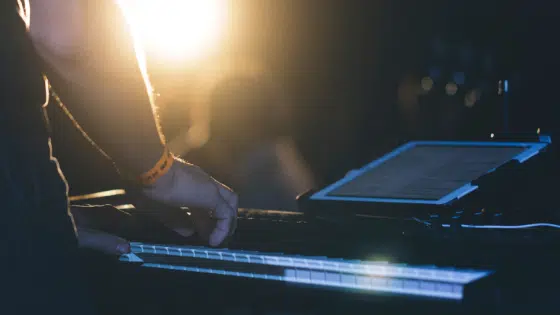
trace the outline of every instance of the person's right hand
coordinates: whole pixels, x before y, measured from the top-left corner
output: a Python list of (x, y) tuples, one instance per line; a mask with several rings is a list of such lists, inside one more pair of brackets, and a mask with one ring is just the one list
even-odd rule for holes
[[(161, 177), (152, 185), (143, 189), (143, 194), (151, 200), (173, 207), (189, 208), (190, 217), (194, 226), (188, 226), (187, 218), (182, 222), (173, 222), (175, 232), (179, 230), (181, 235), (188, 236), (196, 232), (212, 246), (218, 246), (235, 232), (238, 208), (238, 197), (232, 190), (214, 179), (197, 166), (176, 159), (166, 174)], [(186, 224), (183, 228), (177, 229), (181, 224)]]

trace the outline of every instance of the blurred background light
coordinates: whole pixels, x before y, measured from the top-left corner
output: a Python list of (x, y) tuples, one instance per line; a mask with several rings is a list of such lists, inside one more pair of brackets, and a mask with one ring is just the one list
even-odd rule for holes
[(434, 67), (429, 70), (429, 75), (432, 79), (436, 80), (440, 77), (441, 73), (441, 70), (438, 68), (437, 68)]
[(457, 85), (453, 82), (448, 82), (450, 83), (446, 84), (445, 88), (447, 95), (448, 95), (452, 96), (456, 94), (458, 89)]
[(431, 90), (433, 86), (434, 82), (433, 81), (430, 77), (424, 77), (421, 82), (422, 89), (427, 92)]
[(465, 95), (465, 106), (470, 108), (474, 106), (476, 102), (480, 99), (480, 94), (481, 92), (477, 89), (473, 89), (475, 90), (472, 90)]
[(455, 72), (453, 75), (453, 81), (458, 85), (463, 85), (465, 82), (465, 74), (462, 72)]

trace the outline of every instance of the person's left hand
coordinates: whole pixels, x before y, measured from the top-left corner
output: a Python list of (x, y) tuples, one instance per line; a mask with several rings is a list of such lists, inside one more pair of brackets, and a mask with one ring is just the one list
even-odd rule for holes
[(85, 248), (90, 249), (110, 255), (122, 255), (130, 252), (130, 245), (128, 241), (120, 237), (101, 230), (115, 230), (106, 227), (109, 224), (104, 224), (100, 222), (110, 222), (112, 225), (122, 219), (117, 211), (107, 211), (110, 209), (105, 209), (98, 211), (99, 206), (77, 206), (75, 205), (70, 208), (75, 223), (77, 232), (78, 244), (81, 248)]
[(114, 235), (101, 231), (87, 228), (83, 228), (78, 226), (77, 229), (78, 241), (80, 248), (86, 248), (95, 250), (106, 254), (113, 255), (119, 255), (126, 254), (130, 252), (130, 245), (128, 241), (124, 239)]

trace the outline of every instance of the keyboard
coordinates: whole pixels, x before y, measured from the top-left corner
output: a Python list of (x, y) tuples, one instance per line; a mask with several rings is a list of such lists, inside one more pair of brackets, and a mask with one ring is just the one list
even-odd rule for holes
[(137, 243), (131, 243), (131, 253), (120, 257), (121, 261), (140, 264), (144, 267), (151, 268), (166, 269), (185, 272), (221, 275), (229, 277), (241, 277), (283, 282), (294, 284), (314, 285), (318, 288), (350, 289), (364, 292), (403, 295), (454, 300), (462, 300), (467, 286), (492, 275), (493, 271), (446, 268), (431, 266), (415, 266), (382, 262), (287, 255), (280, 253), (271, 253), (220, 249), (192, 246), (178, 246)]

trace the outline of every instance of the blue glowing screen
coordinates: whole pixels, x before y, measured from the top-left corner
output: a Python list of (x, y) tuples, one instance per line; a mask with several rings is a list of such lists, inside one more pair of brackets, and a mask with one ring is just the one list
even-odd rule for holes
[[(356, 261), (318, 257), (290, 256), (289, 255), (197, 247), (156, 245), (137, 243), (132, 243), (132, 253), (121, 257), (122, 261), (141, 263), (145, 267), (250, 278), (334, 288), (351, 289), (367, 292), (379, 292), (459, 300), (463, 298), (464, 287), (470, 283), (489, 276), (493, 272), (476, 270), (462, 270), (429, 266), (411, 266), (384, 262)], [(236, 264), (242, 264), (252, 268), (237, 269)], [(159, 257), (158, 262), (153, 262), (154, 255)], [(166, 257), (167, 261), (162, 262), (160, 257)], [(266, 265), (271, 269), (262, 269)], [(215, 262), (210, 266), (210, 261)]]
[(543, 143), (496, 142), (445, 142), (423, 141), (421, 142), (411, 142), (374, 161), (357, 171), (311, 196), (311, 200), (327, 200), (429, 204), (446, 204), (467, 194), (479, 188), (471, 184), (474, 180), (492, 171), (511, 160), (516, 160), (522, 163), (538, 153), (549, 144)]

